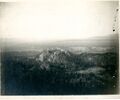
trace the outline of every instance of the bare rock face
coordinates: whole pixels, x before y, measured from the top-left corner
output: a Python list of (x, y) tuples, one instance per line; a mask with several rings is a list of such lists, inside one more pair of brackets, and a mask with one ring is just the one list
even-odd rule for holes
[(58, 48), (54, 48), (56, 49), (49, 49), (43, 50), (40, 54), (36, 56), (35, 60), (40, 64), (40, 68), (43, 69), (50, 69), (50, 67), (51, 63), (54, 67), (54, 65), (57, 66), (55, 65), (59, 66), (59, 64), (61, 68), (61, 63), (65, 68), (67, 64), (68, 66), (69, 63), (73, 63), (68, 60), (72, 57), (72, 54), (68, 51)]
[(68, 59), (67, 58), (71, 56), (70, 52), (68, 51), (63, 50), (63, 49), (58, 48), (56, 49), (47, 49), (42, 51), (36, 58), (36, 60), (40, 62), (44, 62), (57, 63), (66, 63)]

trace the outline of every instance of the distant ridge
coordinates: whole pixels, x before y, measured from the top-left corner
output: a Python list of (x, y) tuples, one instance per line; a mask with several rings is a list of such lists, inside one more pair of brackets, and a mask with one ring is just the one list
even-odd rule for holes
[(52, 42), (48, 41), (44, 42), (45, 43), (38, 42), (36, 43), (32, 42), (28, 43), (30, 42), (25, 43), (27, 42), (24, 43), (24, 41), (22, 42), (17, 41), (9, 39), (10, 40), (6, 40), (2, 39), (0, 41), (0, 47), (5, 48), (7, 50), (16, 50), (14, 51), (19, 50), (39, 50), (41, 48), (50, 48), (61, 47), (59, 48), (63, 47), (67, 48), (68, 47), (117, 47), (118, 45), (118, 34), (109, 34), (111, 35), (104, 36), (94, 37), (86, 39), (78, 39), (66, 40), (50, 41)]
[(118, 45), (118, 41), (119, 37), (118, 39), (118, 34), (110, 34), (110, 35), (95, 37), (84, 39), (79, 39), (73, 40), (75, 39), (71, 40), (67, 40), (61, 41), (56, 42), (61, 45), (65, 45), (65, 44), (73, 46), (104, 46), (102, 47), (106, 46), (109, 47), (113, 46), (111, 47)]

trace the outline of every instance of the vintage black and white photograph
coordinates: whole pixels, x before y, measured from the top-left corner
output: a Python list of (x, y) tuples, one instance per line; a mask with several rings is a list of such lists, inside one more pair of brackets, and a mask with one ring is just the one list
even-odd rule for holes
[(40, 0), (40, 2), (0, 2), (0, 80), (0, 90), (1, 95), (65, 95), (103, 95), (110, 94), (110, 95), (119, 93), (119, 52), (119, 36), (118, 25), (119, 1), (95, 1), (73, 0)]

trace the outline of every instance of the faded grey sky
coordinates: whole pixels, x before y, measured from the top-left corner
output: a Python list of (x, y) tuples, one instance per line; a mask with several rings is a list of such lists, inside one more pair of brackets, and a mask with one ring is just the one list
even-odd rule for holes
[(13, 38), (18, 40), (27, 41), (42, 41), (51, 40), (80, 39), (86, 38), (94, 36), (99, 36), (111, 34), (113, 33), (112, 29), (113, 25), (114, 17), (116, 13), (115, 9), (118, 7), (118, 2), (112, 1), (105, 1), (87, 2), (79, 0), (53, 0), (47, 1), (42, 0), (38, 3), (24, 3), (4, 3), (1, 5), (0, 16), (0, 33), (3, 39), (4, 38)]

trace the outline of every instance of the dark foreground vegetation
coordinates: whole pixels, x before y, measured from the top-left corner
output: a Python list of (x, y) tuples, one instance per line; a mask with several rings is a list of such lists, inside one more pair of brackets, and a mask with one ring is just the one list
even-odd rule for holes
[(117, 55), (118, 54), (109, 52), (105, 53), (87, 53), (75, 54), (68, 51), (66, 51), (58, 49), (54, 49), (50, 50), (45, 50), (41, 52), (32, 52), (28, 51), (18, 52), (2, 52), (2, 94), (5, 95), (69, 95), (73, 94), (77, 95), (82, 94), (113, 94), (117, 93), (117, 88), (118, 88), (117, 84), (118, 76)]

